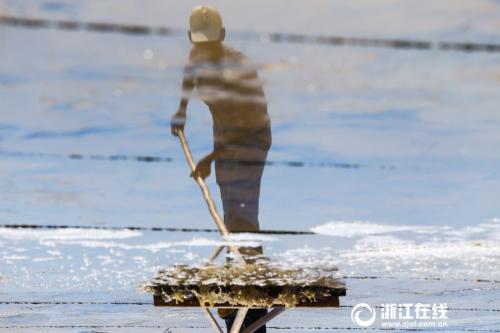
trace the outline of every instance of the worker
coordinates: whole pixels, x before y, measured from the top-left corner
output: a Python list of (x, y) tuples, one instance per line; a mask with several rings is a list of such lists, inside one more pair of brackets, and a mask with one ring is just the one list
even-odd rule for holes
[[(213, 132), (214, 150), (198, 162), (192, 176), (208, 177), (211, 172), (211, 162), (215, 161), (216, 180), (220, 190), (224, 214), (224, 223), (230, 232), (255, 232), (259, 230), (259, 200), (261, 179), (268, 151), (271, 145), (271, 124), (267, 109), (267, 104), (261, 81), (259, 79), (255, 65), (242, 53), (224, 44), (225, 32), (220, 14), (215, 8), (207, 6), (198, 6), (192, 10), (189, 21), (190, 26), (189, 35), (192, 46), (188, 63), (184, 70), (181, 101), (178, 111), (171, 118), (171, 130), (173, 135), (184, 129), (186, 118), (186, 110), (189, 98), (194, 88), (211, 112), (213, 123)], [(245, 318), (243, 327), (247, 326), (267, 313), (267, 309), (250, 309)], [(219, 315), (225, 319), (229, 332), (235, 317), (235, 311), (219, 311)], [(262, 248), (240, 248), (240, 252), (247, 255), (262, 254)], [(267, 330), (264, 326), (255, 332), (262, 333)]]

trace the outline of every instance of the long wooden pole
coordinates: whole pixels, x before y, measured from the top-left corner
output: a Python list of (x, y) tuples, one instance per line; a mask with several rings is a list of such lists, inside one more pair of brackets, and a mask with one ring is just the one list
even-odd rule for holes
[[(226, 242), (230, 242), (226, 237), (229, 236), (229, 232), (220, 215), (217, 210), (215, 203), (205, 182), (202, 177), (201, 177), (196, 174), (194, 178), (201, 190), (205, 201), (208, 207), (209, 212), (213, 219), (220, 232), (224, 237)], [(177, 134), (181, 144), (183, 151), (191, 172), (194, 172), (196, 167), (193, 158), (183, 131), (178, 129)], [(235, 247), (229, 243), (228, 248), (243, 262), (245, 262), (238, 248)]]
[(205, 313), (209, 319), (209, 320), (216, 331), (216, 332), (221, 333), (223, 333), (223, 331), (212, 314), (208, 308), (204, 307), (202, 308)]

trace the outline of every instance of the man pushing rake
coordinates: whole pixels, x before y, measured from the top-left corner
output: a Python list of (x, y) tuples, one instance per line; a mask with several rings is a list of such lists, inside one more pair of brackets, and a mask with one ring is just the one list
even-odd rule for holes
[[(189, 36), (193, 46), (184, 74), (180, 107), (171, 120), (172, 134), (178, 137), (194, 179), (198, 183), (211, 215), (226, 242), (224, 246), (219, 246), (209, 259), (209, 264), (195, 267), (181, 266), (167, 267), (158, 271), (154, 278), (143, 285), (143, 290), (153, 293), (154, 306), (188, 306), (201, 307), (217, 333), (224, 333), (209, 308), (216, 307), (220, 317), (224, 319), (229, 333), (262, 333), (266, 331), (265, 324), (287, 309), (293, 307), (339, 307), (339, 297), (346, 294), (345, 286), (339, 277), (336, 266), (306, 267), (286, 267), (262, 258), (262, 247), (235, 247), (228, 236), (233, 232), (259, 232), (258, 212), (259, 205), (260, 183), (268, 151), (271, 145), (271, 127), (264, 93), (254, 65), (244, 55), (222, 43), (225, 33), (219, 13), (212, 7), (199, 6), (191, 12)], [(208, 106), (213, 118), (214, 150), (195, 165), (183, 131), (186, 118), (186, 109), (190, 95), (194, 88)], [(215, 161), (216, 181), (220, 188), (224, 213), (224, 219), (219, 215), (204, 179), (210, 175), (211, 161)], [(225, 246), (239, 262), (230, 261), (222, 267), (212, 264)]]
[[(255, 67), (246, 56), (224, 44), (225, 31), (220, 14), (215, 8), (206, 6), (197, 6), (191, 13), (189, 21), (190, 26), (189, 35), (192, 47), (189, 57), (189, 62), (184, 71), (181, 102), (178, 110), (171, 119), (172, 135), (181, 136), (181, 143), (187, 148), (183, 134), (186, 117), (186, 110), (189, 98), (194, 87), (211, 112), (213, 123), (214, 150), (201, 159), (194, 168), (191, 176), (203, 180), (211, 174), (211, 162), (215, 160), (215, 177), (221, 193), (224, 214), (223, 223), (218, 227), (227, 232), (259, 232), (259, 222), (258, 218), (260, 187), (261, 179), (268, 151), (271, 145), (271, 125), (267, 110), (265, 95)], [(247, 327), (259, 318), (267, 313), (267, 309), (249, 309), (241, 327)], [(229, 332), (236, 316), (235, 311), (220, 309), (219, 314), (226, 322)], [(239, 248), (238, 252), (248, 261), (251, 257), (262, 254), (262, 248)], [(255, 332), (266, 332), (265, 325)]]

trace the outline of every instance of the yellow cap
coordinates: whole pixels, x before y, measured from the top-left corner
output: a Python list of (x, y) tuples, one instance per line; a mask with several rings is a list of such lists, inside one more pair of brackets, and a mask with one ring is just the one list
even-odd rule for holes
[(191, 12), (189, 21), (190, 25), (190, 37), (192, 42), (195, 43), (199, 42), (218, 41), (224, 37), (222, 19), (218, 11), (214, 7), (206, 6), (197, 6)]

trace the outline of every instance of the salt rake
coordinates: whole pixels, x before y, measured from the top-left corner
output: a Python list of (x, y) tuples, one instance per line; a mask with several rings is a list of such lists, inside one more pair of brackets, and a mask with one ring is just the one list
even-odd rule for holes
[[(225, 240), (230, 251), (237, 256), (240, 261), (244, 263), (244, 259), (239, 250), (239, 249), (233, 246), (228, 238), (229, 236), (229, 232), (216, 208), (215, 203), (203, 178), (196, 174), (193, 174), (195, 180), (199, 186), (210, 213), (218, 229)], [(196, 170), (196, 166), (183, 131), (178, 129), (177, 134), (187, 162), (192, 173)], [(209, 258), (209, 262), (211, 262), (217, 258), (226, 245), (218, 246), (213, 254)]]
[[(288, 307), (339, 307), (339, 297), (346, 294), (345, 285), (339, 280), (326, 276), (319, 276), (315, 281), (307, 281), (301, 280), (299, 271), (281, 270), (275, 267), (267, 272), (265, 266), (259, 266), (254, 263), (248, 264), (238, 248), (234, 246), (229, 238), (229, 232), (216, 208), (215, 203), (203, 178), (196, 174), (192, 175), (200, 188), (209, 211), (226, 244), (217, 247), (209, 259), (206, 267), (191, 269), (180, 266), (162, 271), (151, 281), (142, 287), (147, 291), (153, 293), (154, 306), (187, 307), (201, 307), (212, 325), (216, 332), (223, 333), (222, 329), (209, 308), (235, 308), (237, 312), (230, 333), (252, 333), (283, 312)], [(225, 277), (226, 281), (222, 283), (203, 281), (203, 274), (210, 273), (220, 278), (221, 274), (233, 270), (232, 274), (238, 275), (238, 269), (248, 271), (253, 275), (261, 273), (264, 280), (271, 283), (266, 285), (253, 279), (252, 283), (243, 285), (234, 282), (229, 273)], [(219, 255), (226, 246), (235, 255), (242, 265), (237, 268), (214, 268), (209, 266)], [(271, 308), (272, 310), (241, 331), (246, 314), (250, 308)], [(191, 171), (195, 171), (196, 166), (183, 131), (178, 129), (177, 134), (187, 162)], [(178, 276), (188, 277), (180, 280)]]

